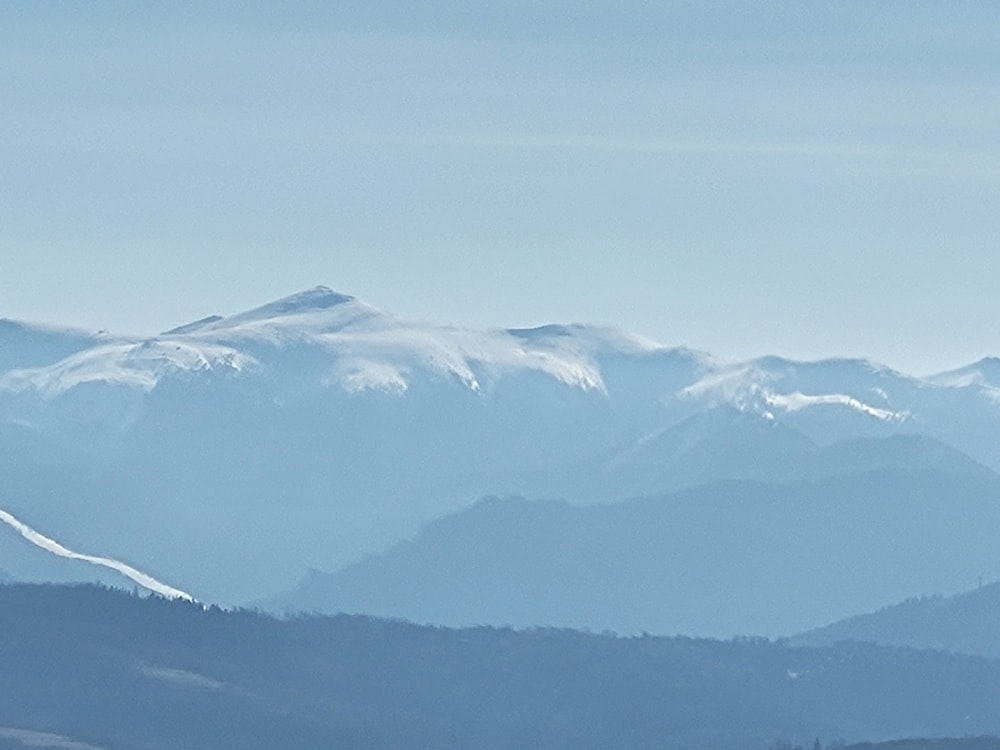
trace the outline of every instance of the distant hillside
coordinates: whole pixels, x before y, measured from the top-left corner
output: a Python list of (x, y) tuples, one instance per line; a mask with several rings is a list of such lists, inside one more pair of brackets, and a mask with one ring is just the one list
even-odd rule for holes
[(795, 483), (724, 482), (664, 496), (604, 506), (578, 507), (566, 503), (492, 499), (428, 525), (418, 537), (332, 574), (313, 573), (291, 595), (268, 602), (272, 609), (364, 613), (452, 625), (496, 624), (569, 626), (621, 632), (726, 636), (738, 633), (788, 634), (908, 595), (913, 590), (962, 590), (979, 575), (1000, 578), (1000, 548), (995, 541), (1000, 524), (1000, 478), (990, 473), (958, 475), (929, 471), (887, 470)]
[(1000, 738), (994, 737), (963, 737), (955, 738), (906, 739), (875, 743), (862, 743), (845, 746), (840, 750), (1000, 750)]
[(101, 750), (213, 750), (371, 748), (418, 750), (547, 750), (551, 748), (645, 750), (765, 750), (779, 740), (812, 747), (814, 737), (855, 741), (911, 736), (957, 736), (1000, 732), (1000, 663), (978, 658), (856, 644), (805, 650), (762, 640), (721, 641), (644, 637), (625, 639), (564, 630), (440, 629), (363, 617), (303, 618), (281, 621), (249, 612), (231, 612), (94, 588), (14, 585), (0, 587), (0, 747), (97, 748)]
[(727, 407), (719, 407), (698, 414), (631, 447), (605, 461), (579, 466), (576, 496), (616, 500), (628, 496), (658, 494), (729, 479), (772, 481), (814, 480), (841, 475), (859, 474), (882, 469), (932, 470), (983, 477), (991, 471), (967, 455), (933, 438), (916, 434), (903, 434), (880, 437), (854, 437), (820, 446), (797, 429)]
[(852, 617), (796, 636), (792, 641), (805, 645), (820, 645), (846, 640), (864, 641), (921, 648), (933, 648), (1000, 658), (1000, 583), (991, 583), (975, 590), (947, 597), (935, 596), (909, 599), (899, 604), (883, 608), (875, 612)]

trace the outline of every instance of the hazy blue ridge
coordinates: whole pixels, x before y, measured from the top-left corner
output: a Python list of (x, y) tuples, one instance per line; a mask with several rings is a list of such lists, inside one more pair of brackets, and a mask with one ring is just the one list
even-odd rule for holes
[(995, 530), (1000, 527), (1000, 478), (990, 473), (955, 474), (927, 469), (882, 469), (860, 474), (786, 483), (730, 481), (612, 505), (580, 507), (566, 503), (493, 498), (434, 522), (413, 539), (328, 575), (313, 571), (292, 594), (266, 603), (273, 609), (361, 612), (450, 625), (498, 624), (571, 626), (628, 633), (649, 632), (726, 636), (739, 633), (790, 634), (902, 598), (915, 591), (961, 591), (980, 577), (1000, 580), (1000, 555)]
[(917, 596), (870, 613), (853, 616), (795, 636), (793, 642), (805, 645), (821, 645), (845, 640), (864, 641), (919, 648), (931, 648), (1000, 658), (1000, 583), (991, 582), (971, 590), (950, 596)]

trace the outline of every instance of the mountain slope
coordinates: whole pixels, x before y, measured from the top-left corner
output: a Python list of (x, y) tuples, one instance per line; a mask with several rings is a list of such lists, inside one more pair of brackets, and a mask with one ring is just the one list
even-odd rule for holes
[(864, 474), (782, 484), (740, 481), (709, 485), (667, 496), (605, 506), (575, 507), (566, 503), (492, 499), (428, 525), (416, 539), (330, 574), (314, 572), (289, 596), (268, 602), (275, 609), (361, 612), (452, 625), (487, 623), (532, 624), (722, 636), (741, 633), (784, 634), (829, 621), (865, 601), (870, 608), (914, 590), (961, 590), (978, 576), (1000, 577), (1000, 550), (995, 541), (1000, 524), (1000, 477), (990, 473), (958, 475), (929, 470), (885, 469)]
[(893, 740), (877, 743), (871, 743), (867, 742), (843, 746), (841, 750), (1000, 750), (1000, 738), (994, 737), (959, 737), (957, 738), (924, 738)]
[(822, 645), (846, 640), (865, 641), (918, 648), (930, 648), (1000, 658), (1000, 583), (992, 583), (972, 590), (946, 597), (936, 596), (913, 598), (868, 614), (854, 616), (796, 636), (792, 642), (805, 645)]
[(763, 750), (779, 739), (812, 746), (813, 739), (878, 740), (907, 736), (988, 734), (1000, 731), (1000, 665), (990, 660), (853, 644), (820, 649), (799, 649), (760, 640), (719, 641), (654, 638), (621, 639), (569, 631), (447, 630), (358, 617), (312, 618), (279, 621), (248, 612), (230, 612), (91, 588), (0, 586), (0, 653), (6, 678), (0, 681), (0, 742), (15, 736), (32, 741), (57, 736), (107, 750), (141, 747), (153, 749), (366, 748), (525, 750), (556, 748)]
[(90, 334), (81, 330), (33, 324), (6, 319), (0, 319), (0, 373), (15, 369), (39, 367), (54, 363), (75, 353), (99, 344), (105, 337), (100, 334)]

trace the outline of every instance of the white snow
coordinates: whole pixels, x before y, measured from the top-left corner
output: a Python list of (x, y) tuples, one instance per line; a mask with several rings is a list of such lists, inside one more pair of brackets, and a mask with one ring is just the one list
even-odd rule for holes
[(879, 419), (887, 421), (901, 421), (907, 417), (904, 413), (873, 407), (853, 397), (843, 394), (807, 395), (797, 391), (789, 394), (764, 393), (763, 398), (769, 405), (789, 411), (796, 411), (816, 405), (839, 405), (846, 406)]
[(515, 371), (534, 371), (578, 389), (606, 392), (598, 360), (603, 355), (634, 355), (666, 350), (655, 342), (608, 328), (581, 325), (551, 326), (525, 330), (477, 330), (402, 320), (371, 307), (355, 298), (318, 287), (234, 316), (206, 318), (157, 337), (140, 340), (101, 341), (52, 365), (0, 374), (0, 390), (15, 391), (33, 390), (44, 398), (52, 398), (86, 383), (105, 383), (148, 393), (165, 377), (179, 372), (220, 369), (239, 372), (256, 365), (281, 367), (281, 351), (293, 347), (303, 348), (328, 365), (325, 375), (317, 378), (320, 384), (340, 386), (349, 392), (376, 390), (399, 394), (406, 392), (416, 377), (452, 380), (473, 391), (481, 391), (487, 383)]
[(104, 750), (104, 748), (86, 743), (74, 740), (64, 736), (51, 733), (10, 727), (0, 727), (0, 740), (9, 740), (24, 748), (40, 748), (48, 750)]
[(184, 687), (215, 690), (222, 688), (224, 684), (205, 675), (187, 670), (157, 666), (149, 664), (139, 664), (136, 669), (146, 677)]
[[(0, 391), (33, 392), (48, 400), (87, 383), (109, 384), (141, 392), (151, 391), (163, 378), (187, 372), (220, 371), (239, 373), (266, 371), (281, 377), (282, 369), (307, 362), (318, 386), (341, 388), (350, 393), (374, 391), (398, 396), (407, 393), (418, 379), (452, 383), (477, 393), (489, 393), (494, 383), (512, 373), (535, 373), (580, 390), (608, 394), (601, 364), (607, 357), (635, 357), (672, 351), (653, 341), (605, 327), (578, 325), (549, 325), (531, 329), (469, 329), (400, 319), (326, 287), (316, 287), (229, 317), (211, 316), (150, 339), (94, 339), (93, 345), (54, 364), (0, 374)], [(726, 404), (774, 418), (776, 410), (795, 412), (818, 406), (841, 406), (881, 420), (903, 420), (908, 413), (893, 407), (890, 382), (903, 376), (863, 360), (835, 360), (810, 364), (769, 357), (724, 366), (706, 356), (700, 356), (702, 378), (680, 389), (679, 396), (715, 405)], [(972, 366), (924, 380), (908, 379), (912, 387), (979, 385), (985, 396), (1000, 404), (1000, 391), (990, 379), (1000, 363), (985, 360)], [(823, 374), (814, 389), (808, 385), (817, 373)], [(828, 390), (830, 378), (846, 381)], [(292, 349), (298, 353), (289, 361), (283, 353)], [(864, 398), (876, 399), (876, 407)]]
[(965, 367), (931, 376), (928, 381), (939, 386), (951, 388), (965, 388), (974, 387), (979, 389), (987, 399), (996, 403), (1000, 403), (1000, 359), (993, 357), (988, 357)]
[(82, 561), (117, 571), (150, 591), (171, 599), (183, 599), (189, 601), (195, 601), (191, 595), (181, 590), (168, 585), (137, 569), (118, 560), (75, 552), (46, 536), (20, 521), (7, 511), (0, 509), (0, 520), (15, 530), (28, 541), (40, 548), (60, 557)]
[(239, 372), (253, 362), (253, 357), (232, 348), (206, 342), (193, 342), (184, 337), (146, 339), (139, 342), (118, 342), (94, 347), (76, 353), (50, 366), (11, 371), (0, 377), (0, 389), (19, 391), (31, 388), (44, 397), (53, 397), (82, 384), (95, 382), (129, 387), (143, 391), (152, 390), (166, 373), (223, 368)]
[[(774, 382), (794, 371), (795, 363), (782, 362), (778, 373), (768, 371), (759, 362), (743, 363), (723, 368), (704, 377), (683, 389), (680, 395), (692, 398), (704, 400), (714, 404), (726, 403), (742, 410), (753, 410), (772, 420), (775, 416), (767, 407), (793, 412), (800, 411), (811, 407), (828, 405), (843, 406), (884, 421), (903, 421), (908, 417), (908, 413), (873, 406), (853, 396), (842, 393), (829, 393), (807, 394), (798, 389), (782, 393)], [(872, 391), (884, 401), (888, 401), (889, 397), (885, 389), (877, 388)]]
[(696, 398), (709, 398), (739, 406), (743, 404), (747, 396), (759, 392), (769, 379), (768, 374), (760, 368), (751, 364), (743, 363), (720, 368), (681, 390), (681, 395)]
[(406, 377), (402, 371), (386, 363), (361, 358), (345, 359), (333, 366), (332, 378), (322, 381), (323, 386), (339, 385), (351, 393), (358, 393), (366, 390), (387, 392), (402, 395), (408, 388)]

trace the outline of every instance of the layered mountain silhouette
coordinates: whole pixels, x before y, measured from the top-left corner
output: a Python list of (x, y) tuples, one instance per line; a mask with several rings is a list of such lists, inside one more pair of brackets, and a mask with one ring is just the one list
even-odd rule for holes
[[(706, 485), (668, 495), (599, 506), (579, 507), (568, 503), (491, 499), (432, 523), (414, 539), (328, 575), (313, 571), (292, 594), (265, 603), (278, 611), (360, 612), (456, 626), (489, 623), (583, 627), (599, 631), (732, 635), (743, 634), (786, 635), (901, 598), (915, 590), (961, 591), (978, 577), (1000, 578), (1000, 549), (996, 544), (996, 529), (1000, 527), (1000, 476), (968, 466), (967, 474), (924, 468), (882, 468), (865, 473), (783, 483), (735, 481)], [(841, 446), (831, 452), (838, 459), (853, 449)]]
[[(974, 477), (1000, 466), (1000, 404), (991, 359), (931, 378), (912, 377), (866, 361), (843, 359), (802, 364), (772, 356), (736, 364), (605, 327), (572, 324), (523, 329), (473, 329), (409, 321), (378, 310), (351, 296), (320, 286), (233, 316), (211, 315), (147, 338), (2, 321), (0, 331), (0, 507), (76, 549), (99, 551), (173, 583), (204, 601), (247, 602), (289, 590), (310, 569), (336, 571), (415, 536), (427, 523), (469, 507), (486, 495), (565, 500), (575, 505), (605, 505), (640, 496), (657, 496), (718, 482), (811, 483), (883, 469), (928, 470), (964, 498)], [(46, 578), (43, 563), (26, 562), (15, 545), (0, 550), (0, 566), (30, 580)], [(954, 571), (956, 578), (889, 593), (899, 598), (918, 591), (958, 591), (987, 570)], [(806, 535), (785, 516), (773, 515), (769, 536), (789, 540)], [(728, 517), (704, 515), (705, 537), (726, 538)], [(618, 625), (681, 628), (683, 621), (638, 622), (627, 616)], [(838, 617), (892, 600), (858, 599)], [(922, 514), (898, 497), (888, 504), (903, 517)], [(719, 543), (715, 552), (727, 565), (738, 566), (731, 548)], [(746, 506), (762, 492), (747, 484)], [(808, 626), (822, 622), (805, 617), (787, 621)]]

